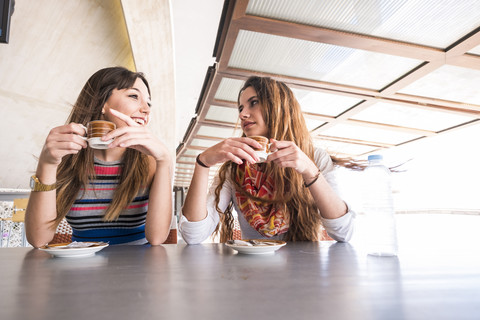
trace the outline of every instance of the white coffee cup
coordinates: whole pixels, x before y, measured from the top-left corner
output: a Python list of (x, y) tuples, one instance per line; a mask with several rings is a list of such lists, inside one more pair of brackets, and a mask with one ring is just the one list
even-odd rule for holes
[(271, 153), (271, 152), (270, 148), (271, 144), (267, 138), (263, 136), (248, 136), (248, 138), (250, 138), (256, 141), (262, 145), (262, 148), (254, 148), (255, 152), (255, 153), (260, 160), (259, 163), (261, 162), (265, 162), (267, 158)]

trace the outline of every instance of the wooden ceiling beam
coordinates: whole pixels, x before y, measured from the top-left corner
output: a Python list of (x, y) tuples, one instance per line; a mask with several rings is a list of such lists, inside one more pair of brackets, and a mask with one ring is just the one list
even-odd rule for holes
[[(458, 110), (458, 112), (468, 114), (476, 114), (471, 112), (480, 110), (480, 105), (476, 105), (427, 97), (423, 97), (396, 93), (401, 88), (438, 68), (441, 64), (437, 62), (432, 63), (428, 63), (417, 71), (415, 70), (400, 79), (381, 91), (319, 81), (272, 74), (263, 72), (252, 72), (248, 70), (228, 68), (229, 72), (218, 73), (220, 75), (229, 77), (233, 69), (239, 75), (246, 77), (253, 74), (257, 74), (260, 76), (267, 76), (286, 83), (300, 89), (321, 91), (327, 93), (348, 96), (366, 100), (381, 100), (388, 102), (399, 104), (407, 104), (413, 107), (417, 106), (421, 107), (452, 111)], [(229, 106), (228, 102), (213, 100), (212, 104), (218, 104), (224, 106)]]
[(232, 21), (232, 26), (239, 29), (268, 34), (333, 45), (361, 50), (386, 54), (424, 61), (445, 60), (445, 50), (435, 48), (370, 36), (306, 25), (290, 22), (255, 16), (246, 15)]

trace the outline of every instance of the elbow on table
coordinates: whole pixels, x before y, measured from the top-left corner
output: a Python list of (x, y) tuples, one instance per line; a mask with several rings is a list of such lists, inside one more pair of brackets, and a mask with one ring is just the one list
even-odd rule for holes
[(183, 225), (181, 223), (178, 230), (183, 240), (189, 245), (193, 245), (200, 244), (207, 239), (210, 234), (198, 230), (192, 229), (185, 229)]
[(164, 243), (167, 239), (168, 235), (168, 231), (166, 234), (150, 236), (146, 236), (146, 238), (149, 244), (153, 246), (160, 245)]
[(53, 238), (48, 241), (46, 241), (43, 239), (32, 237), (27, 235), (27, 242), (35, 248), (37, 249), (49, 243)]
[(201, 243), (201, 241), (199, 241), (196, 239), (185, 239), (184, 237), (185, 242), (189, 245), (196, 245)]
[(26, 240), (28, 244), (35, 248), (39, 248), (51, 242), (54, 238), (56, 229), (49, 226), (45, 228), (43, 225), (37, 225), (32, 223), (28, 221), (29, 217), (26, 214), (24, 228)]
[(351, 229), (350, 232), (345, 233), (341, 233), (327, 232), (328, 236), (329, 236), (334, 240), (338, 242), (343, 242), (345, 243), (350, 241), (353, 233)]
[(199, 244), (204, 240), (201, 240), (202, 237), (197, 236), (199, 235), (191, 235), (185, 232), (180, 228), (179, 227), (179, 231), (181, 235), (183, 240), (189, 245), (194, 245)]
[(335, 237), (337, 238), (332, 237), (335, 241), (345, 243), (349, 242), (350, 239), (345, 237)]

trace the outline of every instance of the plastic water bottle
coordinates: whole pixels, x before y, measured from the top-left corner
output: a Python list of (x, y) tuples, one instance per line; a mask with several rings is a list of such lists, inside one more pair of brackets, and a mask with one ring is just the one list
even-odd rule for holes
[(391, 183), (391, 175), (390, 171), (383, 163), (383, 157), (380, 155), (370, 155), (368, 158), (369, 163), (364, 172), (364, 179), (365, 183), (364, 194), (364, 212), (366, 217), (367, 229), (366, 242), (368, 254), (379, 256), (396, 256), (398, 248), (397, 243), (396, 227), (393, 201)]

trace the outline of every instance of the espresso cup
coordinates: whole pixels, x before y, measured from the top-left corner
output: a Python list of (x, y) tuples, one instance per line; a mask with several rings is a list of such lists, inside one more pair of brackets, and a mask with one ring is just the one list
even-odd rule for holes
[(107, 149), (109, 144), (114, 141), (112, 139), (105, 141), (100, 140), (103, 136), (116, 129), (115, 123), (109, 121), (101, 120), (95, 120), (89, 122), (85, 128), (87, 134), (86, 139), (90, 147), (96, 149)]
[(269, 139), (263, 136), (249, 136), (247, 137), (256, 141), (262, 145), (262, 147), (260, 148), (252, 148), (254, 149), (256, 154), (260, 160), (259, 162), (265, 162), (269, 154), (271, 154), (270, 148), (271, 144), (269, 143)]

